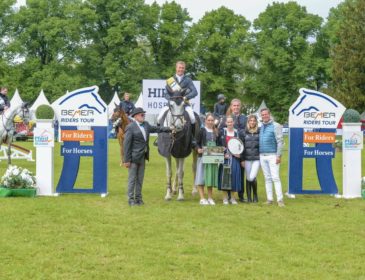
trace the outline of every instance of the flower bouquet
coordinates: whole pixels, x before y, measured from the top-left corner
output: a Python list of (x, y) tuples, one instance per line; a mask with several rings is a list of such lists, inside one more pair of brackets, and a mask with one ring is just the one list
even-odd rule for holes
[(29, 196), (34, 197), (36, 193), (35, 185), (36, 181), (32, 173), (28, 170), (14, 165), (10, 165), (2, 177), (0, 181), (1, 188), (0, 189), (0, 196)]

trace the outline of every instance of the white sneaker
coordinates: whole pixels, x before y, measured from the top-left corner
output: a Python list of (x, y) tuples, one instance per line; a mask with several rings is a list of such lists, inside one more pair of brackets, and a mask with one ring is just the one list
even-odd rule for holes
[(201, 199), (200, 201), (200, 205), (209, 205), (209, 202), (205, 199)]
[(230, 201), (232, 205), (237, 205), (238, 204), (236, 200), (234, 200), (236, 199), (232, 197)]
[(212, 198), (208, 198), (208, 203), (211, 205), (215, 205), (215, 203), (213, 199)]
[(226, 197), (224, 200), (223, 198), (223, 203), (224, 205), (228, 205), (229, 203), (228, 199)]

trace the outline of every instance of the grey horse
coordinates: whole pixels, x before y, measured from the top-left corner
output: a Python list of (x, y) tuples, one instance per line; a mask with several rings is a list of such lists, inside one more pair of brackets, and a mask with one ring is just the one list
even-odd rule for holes
[(30, 112), (28, 106), (28, 102), (27, 104), (26, 102), (21, 105), (17, 106), (13, 108), (11, 107), (4, 111), (0, 116), (0, 146), (3, 144), (7, 144), (8, 148), (7, 152), (8, 160), (8, 165), (12, 164), (11, 163), (11, 144), (13, 139), (15, 128), (14, 123), (14, 119), (17, 115), (23, 120), (25, 124), (29, 124), (28, 123), (30, 119)]

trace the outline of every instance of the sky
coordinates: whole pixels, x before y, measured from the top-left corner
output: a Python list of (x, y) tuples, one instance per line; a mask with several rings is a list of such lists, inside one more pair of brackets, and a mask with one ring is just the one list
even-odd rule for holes
[[(266, 9), (266, 7), (274, 1), (270, 0), (176, 0), (174, 1), (182, 6), (182, 7), (187, 9), (194, 22), (199, 21), (205, 13), (218, 8), (224, 6), (232, 10), (237, 14), (242, 15), (251, 22), (258, 17), (258, 15)], [(340, 3), (344, 1), (341, 0), (297, 0), (296, 2), (300, 5), (306, 7), (309, 13), (316, 14), (325, 19), (327, 18), (330, 8), (335, 7)], [(166, 2), (172, 2), (172, 0), (145, 0), (145, 3), (150, 4), (155, 1), (160, 5)], [(274, 2), (290, 2), (288, 1), (280, 1), (278, 0)]]
[[(268, 4), (270, 4), (275, 1), (269, 0), (176, 0), (174, 1), (182, 6), (182, 7), (187, 9), (194, 22), (199, 21), (205, 13), (218, 8), (224, 6), (232, 10), (237, 14), (243, 15), (247, 20), (252, 21), (257, 18), (259, 14), (265, 10)], [(344, 0), (297, 0), (296, 2), (300, 5), (306, 7), (309, 13), (316, 14), (325, 19), (327, 18), (330, 8), (335, 7)], [(145, 0), (145, 3), (150, 4), (156, 1), (160, 5), (166, 2), (172, 2), (172, 0)], [(26, 0), (17, 0), (18, 4), (24, 4)], [(278, 0), (275, 2), (290, 2), (287, 0)]]

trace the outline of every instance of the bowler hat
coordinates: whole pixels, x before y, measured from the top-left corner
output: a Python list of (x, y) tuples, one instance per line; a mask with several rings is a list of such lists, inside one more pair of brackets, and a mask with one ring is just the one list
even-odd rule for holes
[(137, 114), (143, 113), (147, 113), (143, 110), (143, 108), (138, 107), (134, 109), (131, 115), (133, 117)]

